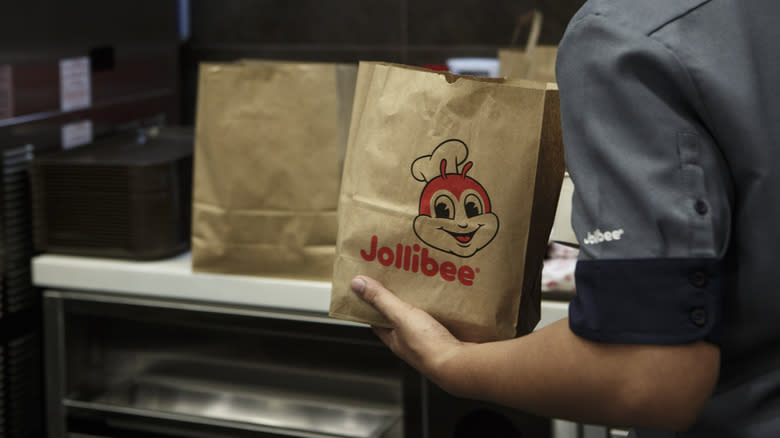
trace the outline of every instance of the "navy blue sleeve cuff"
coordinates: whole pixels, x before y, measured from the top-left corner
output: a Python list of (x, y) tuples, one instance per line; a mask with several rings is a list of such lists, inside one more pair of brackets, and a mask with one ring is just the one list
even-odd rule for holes
[(691, 259), (582, 260), (577, 263), (575, 272), (576, 295), (569, 305), (569, 320), (571, 330), (577, 335), (596, 342), (614, 343), (672, 345), (704, 340), (719, 344), (722, 321), (721, 303), (725, 288), (725, 265), (721, 259)]

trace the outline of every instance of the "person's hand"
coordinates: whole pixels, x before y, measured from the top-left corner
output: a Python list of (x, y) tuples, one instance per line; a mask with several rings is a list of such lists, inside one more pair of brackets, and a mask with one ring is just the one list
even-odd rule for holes
[(432, 380), (439, 380), (445, 364), (461, 350), (466, 344), (458, 340), (442, 325), (426, 312), (403, 301), (377, 281), (366, 276), (359, 276), (352, 279), (351, 286), (353, 292), (387, 318), (393, 328), (371, 327), (377, 335), (395, 354)]

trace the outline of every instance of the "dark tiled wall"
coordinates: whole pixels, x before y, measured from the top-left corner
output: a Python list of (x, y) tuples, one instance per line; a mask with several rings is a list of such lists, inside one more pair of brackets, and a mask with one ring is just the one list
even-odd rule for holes
[(361, 60), (387, 61), (415, 65), (444, 62), (448, 57), (467, 56), (496, 57), (498, 48), (509, 46), (517, 18), (523, 13), (534, 8), (542, 11), (545, 17), (540, 38), (540, 44), (557, 44), (568, 21), (585, 0), (220, 0), (191, 0), (192, 36), (183, 53), (184, 71), (184, 121), (191, 123), (194, 117), (195, 94), (197, 79), (197, 64), (202, 61), (228, 61), (246, 57), (310, 61), (353, 62)]
[[(0, 15), (0, 62), (7, 62), (3, 58), (23, 52), (44, 52), (65, 46), (86, 47), (97, 45), (134, 43), (139, 44), (171, 41), (175, 43), (177, 36), (176, 22), (177, 18), (177, 4), (175, 0), (135, 0), (131, 2), (117, 1), (109, 2), (102, 0), (27, 0), (19, 2), (3, 0)], [(11, 57), (10, 62), (16, 61)]]

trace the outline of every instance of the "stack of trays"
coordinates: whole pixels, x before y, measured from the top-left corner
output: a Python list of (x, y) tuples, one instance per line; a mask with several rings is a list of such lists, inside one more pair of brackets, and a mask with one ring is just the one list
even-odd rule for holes
[(0, 407), (0, 436), (12, 438), (30, 438), (42, 436), (43, 428), (41, 418), (42, 406), (40, 397), (42, 393), (41, 370), (41, 338), (39, 332), (34, 332), (11, 337), (0, 344)]
[(4, 150), (2, 154), (2, 190), (0, 190), (0, 203), (2, 207), (0, 219), (0, 266), (2, 266), (2, 281), (0, 287), (0, 318), (6, 315), (19, 312), (33, 308), (37, 303), (37, 296), (31, 282), (30, 259), (33, 253), (28, 166), (33, 156), (33, 145), (27, 145)]
[(40, 319), (40, 298), (31, 281), (30, 260), (33, 254), (33, 248), (28, 167), (33, 155), (33, 145), (3, 149), (0, 158), (2, 173), (0, 191), (0, 437), (19, 438), (37, 437), (42, 435), (42, 359)]

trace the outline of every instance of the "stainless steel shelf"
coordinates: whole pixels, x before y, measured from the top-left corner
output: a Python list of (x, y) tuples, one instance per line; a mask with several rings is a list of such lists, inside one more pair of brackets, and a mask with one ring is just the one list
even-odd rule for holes
[[(378, 399), (377, 394), (384, 394), (392, 400), (394, 382), (380, 379), (354, 381), (343, 376), (306, 373), (279, 367), (255, 366), (250, 369), (214, 364), (179, 362), (170, 362), (157, 365), (117, 386), (103, 389), (95, 394), (63, 400), (65, 405), (75, 415), (91, 412), (109, 417), (113, 414), (123, 414), (243, 430), (262, 431), (269, 433), (344, 438), (379, 438), (401, 419), (402, 413), (397, 401)], [(352, 393), (350, 397), (342, 396), (346, 389)]]

